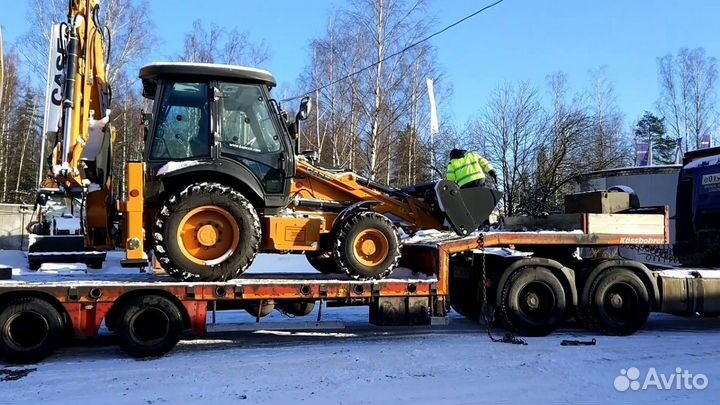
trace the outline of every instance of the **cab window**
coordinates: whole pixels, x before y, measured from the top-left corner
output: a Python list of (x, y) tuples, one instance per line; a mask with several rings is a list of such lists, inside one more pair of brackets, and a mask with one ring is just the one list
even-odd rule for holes
[(210, 116), (208, 91), (208, 85), (204, 83), (171, 82), (165, 84), (159, 107), (156, 109), (157, 119), (155, 127), (155, 134), (152, 144), (150, 157), (154, 159), (186, 159), (196, 157), (207, 157), (210, 153)]
[(221, 124), (221, 136), (223, 147), (240, 152), (246, 152), (262, 154), (279, 152), (281, 148), (280, 138), (269, 111), (267, 102), (259, 85), (248, 85), (229, 83), (219, 83), (221, 94), (220, 104)]

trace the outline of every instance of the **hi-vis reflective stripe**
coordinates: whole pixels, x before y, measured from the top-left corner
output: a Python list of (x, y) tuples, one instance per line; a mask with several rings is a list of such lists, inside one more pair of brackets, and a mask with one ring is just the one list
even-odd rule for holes
[(476, 164), (478, 163), (473, 161), (468, 163), (467, 163), (462, 166), (455, 168), (454, 169), (455, 173), (456, 172), (465, 168), (472, 165)]
[(475, 173), (469, 174), (455, 181), (458, 185), (459, 186), (463, 186), (463, 185), (476, 180), (481, 180), (485, 179), (485, 176), (482, 171), (477, 173)]

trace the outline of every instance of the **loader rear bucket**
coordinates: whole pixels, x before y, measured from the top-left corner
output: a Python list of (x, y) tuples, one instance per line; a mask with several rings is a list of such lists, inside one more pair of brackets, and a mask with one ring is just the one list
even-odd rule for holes
[(495, 190), (482, 186), (460, 189), (456, 183), (445, 180), (441, 180), (435, 185), (435, 189), (438, 203), (452, 229), (459, 235), (464, 236), (476, 230), (481, 224), (487, 220), (500, 199), (502, 194)]

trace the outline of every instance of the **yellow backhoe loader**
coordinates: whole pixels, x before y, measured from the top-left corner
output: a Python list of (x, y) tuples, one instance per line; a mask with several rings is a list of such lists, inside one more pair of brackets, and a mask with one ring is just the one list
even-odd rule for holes
[(59, 253), (57, 237), (37, 238), (28, 258), (35, 269), (43, 262), (73, 260), (101, 266), (103, 250), (113, 248), (116, 235), (127, 252), (125, 267), (144, 267), (152, 255), (167, 273), (182, 280), (224, 280), (238, 277), (250, 266), (257, 252), (304, 253), (315, 268), (325, 273), (343, 273), (358, 279), (384, 278), (398, 265), (402, 233), (410, 234), (420, 229), (442, 229), (445, 224), (462, 236), (476, 229), (489, 215), (498, 200), (498, 192), (482, 187), (459, 190), (454, 183), (443, 181), (402, 189), (383, 186), (349, 170), (321, 167), (311, 154), (297, 151), (299, 123), (307, 117), (311, 107), (310, 98), (303, 99), (296, 115), (284, 113), (270, 93), (277, 81), (268, 71), (238, 66), (194, 63), (153, 63), (140, 69), (144, 97), (153, 101), (152, 111), (142, 115), (146, 137), (144, 162), (127, 162), (128, 183), (126, 200), (116, 202), (112, 194), (111, 156), (113, 132), (108, 120), (111, 93), (106, 80), (97, 0), (71, 0), (69, 20), (60, 31), (62, 82), (56, 145), (46, 181), (39, 190), (41, 204), (53, 192), (75, 197), (81, 202), (83, 249), (67, 247)]

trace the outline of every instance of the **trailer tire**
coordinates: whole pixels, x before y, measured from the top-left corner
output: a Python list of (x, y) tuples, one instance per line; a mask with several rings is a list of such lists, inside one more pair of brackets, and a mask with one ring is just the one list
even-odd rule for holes
[[(261, 235), (260, 221), (256, 211), (248, 199), (233, 188), (216, 183), (197, 183), (186, 187), (181, 191), (168, 197), (159, 211), (154, 226), (155, 255), (165, 271), (170, 275), (184, 281), (221, 281), (237, 278), (251, 265), (258, 251)], [(203, 228), (207, 228), (207, 237), (202, 236)]]
[(314, 309), (315, 305), (315, 301), (293, 300), (294, 301), (280, 302), (276, 305), (279, 309), (279, 310), (288, 315), (293, 316), (305, 316), (310, 314)]
[(381, 279), (389, 275), (399, 262), (400, 256), (400, 237), (393, 223), (384, 215), (371, 211), (361, 211), (344, 220), (339, 226), (336, 233), (333, 252), (338, 268), (352, 278), (365, 280), (374, 279)]
[(321, 273), (326, 274), (342, 274), (342, 271), (338, 267), (337, 263), (332, 255), (332, 252), (328, 251), (307, 251), (305, 255), (310, 265)]
[(606, 270), (594, 280), (590, 288), (585, 311), (596, 329), (606, 334), (623, 336), (633, 334), (645, 324), (651, 311), (651, 300), (647, 288), (640, 278), (630, 269), (616, 267)]
[(588, 306), (584, 305), (580, 305), (577, 309), (575, 316), (576, 319), (582, 327), (591, 331), (597, 331), (598, 329), (592, 316), (588, 310)]
[(35, 297), (14, 298), (0, 309), (0, 357), (11, 363), (26, 364), (39, 362), (51, 354), (59, 347), (64, 335), (65, 328), (62, 314), (50, 303), (43, 299)]
[(521, 268), (513, 273), (502, 288), (501, 305), (498, 311), (500, 320), (506, 328), (527, 336), (544, 336), (552, 332), (565, 320), (567, 311), (567, 299), (562, 283), (552, 271), (546, 268), (537, 266)]
[(245, 311), (251, 315), (256, 318), (261, 317), (259, 318), (265, 317), (271, 314), (275, 308), (275, 302), (272, 300), (263, 300), (262, 309), (260, 306), (260, 300), (253, 300), (245, 302), (244, 307)]
[(161, 356), (171, 350), (177, 343), (183, 330), (183, 317), (177, 305), (168, 299), (157, 295), (143, 295), (131, 299), (123, 307), (114, 329), (120, 343), (121, 348), (129, 355), (136, 358)]

